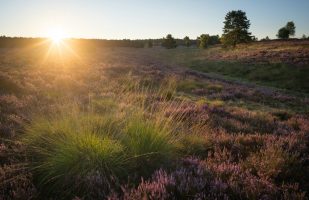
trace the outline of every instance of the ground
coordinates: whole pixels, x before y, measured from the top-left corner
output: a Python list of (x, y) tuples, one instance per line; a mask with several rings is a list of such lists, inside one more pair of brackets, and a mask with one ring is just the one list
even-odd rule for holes
[(278, 41), (242, 45), (234, 49), (226, 50), (218, 46), (203, 50), (183, 47), (172, 50), (155, 47), (150, 49), (124, 48), (71, 49), (66, 51), (57, 49), (48, 50), (40, 46), (0, 49), (0, 132), (1, 136), (0, 151), (0, 180), (1, 184), (0, 199), (60, 198), (69, 199), (95, 199), (99, 198), (122, 199), (140, 199), (146, 196), (151, 199), (305, 199), (308, 192), (309, 152), (308, 45), (308, 41)]

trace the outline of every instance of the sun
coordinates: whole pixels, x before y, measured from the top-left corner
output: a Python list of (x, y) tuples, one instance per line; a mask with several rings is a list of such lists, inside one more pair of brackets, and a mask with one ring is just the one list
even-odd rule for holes
[(48, 36), (51, 40), (53, 43), (58, 45), (59, 44), (64, 40), (66, 36), (64, 31), (63, 30), (63, 29), (58, 28), (54, 28), (50, 30), (48, 34)]

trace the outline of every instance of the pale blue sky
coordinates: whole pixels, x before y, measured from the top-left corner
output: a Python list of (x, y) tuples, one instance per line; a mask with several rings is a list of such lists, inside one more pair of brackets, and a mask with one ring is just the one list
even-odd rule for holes
[(86, 38), (129, 39), (160, 38), (169, 33), (173, 34), (176, 38), (182, 38), (187, 35), (192, 38), (195, 38), (202, 33), (217, 34), (222, 34), (223, 21), (226, 13), (231, 10), (236, 10), (240, 9), (245, 11), (252, 24), (250, 30), (253, 34), (259, 38), (267, 36), (274, 39), (278, 29), (285, 25), (287, 21), (293, 20), (296, 25), (296, 36), (300, 37), (304, 34), (309, 35), (309, 0), (0, 0), (0, 35), (33, 37), (42, 36), (47, 36), (49, 30), (54, 28), (63, 29), (67, 36)]

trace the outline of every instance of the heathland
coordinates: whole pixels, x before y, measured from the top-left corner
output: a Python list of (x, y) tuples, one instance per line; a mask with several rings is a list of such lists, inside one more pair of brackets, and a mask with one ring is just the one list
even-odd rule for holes
[(189, 199), (307, 199), (309, 190), (309, 51), (309, 41), (303, 40), (254, 42), (237, 46), (232, 49), (224, 49), (219, 45), (204, 49), (192, 47), (180, 47), (176, 49), (164, 49), (160, 47), (146, 48), (104, 47), (81, 43), (43, 44), (41, 40), (22, 47), (0, 47), (0, 199)]

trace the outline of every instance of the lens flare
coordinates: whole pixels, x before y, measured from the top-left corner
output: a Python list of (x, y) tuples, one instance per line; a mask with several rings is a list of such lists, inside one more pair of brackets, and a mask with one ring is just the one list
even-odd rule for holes
[(54, 44), (60, 44), (63, 40), (65, 37), (65, 33), (62, 29), (58, 28), (54, 28), (50, 30), (48, 36)]

